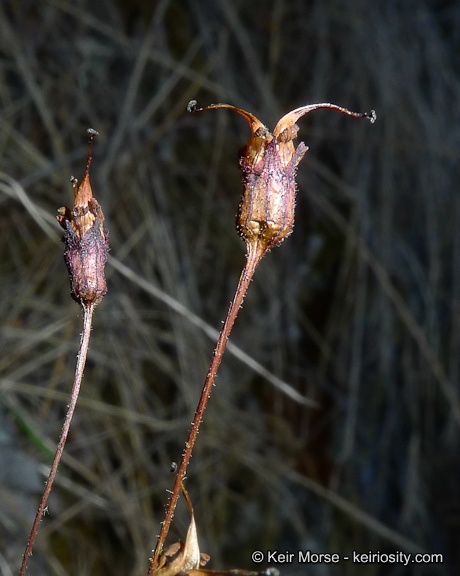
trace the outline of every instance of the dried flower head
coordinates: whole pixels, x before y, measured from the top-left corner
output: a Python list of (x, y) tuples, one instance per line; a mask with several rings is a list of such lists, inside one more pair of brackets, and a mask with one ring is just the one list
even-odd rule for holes
[(92, 158), (91, 154), (93, 138), (98, 133), (94, 130), (88, 129), (90, 136), (86, 171), (79, 188), (77, 180), (72, 176), (71, 181), (74, 188), (75, 197), (74, 204), (72, 209), (65, 207), (59, 209), (57, 219), (65, 231), (62, 241), (65, 245), (64, 258), (69, 271), (72, 297), (84, 307), (98, 304), (107, 292), (104, 270), (109, 251), (107, 230), (103, 228), (104, 218), (101, 207), (93, 196), (89, 178), (89, 170)]
[(376, 117), (375, 112), (360, 114), (330, 103), (313, 104), (295, 109), (281, 118), (272, 133), (253, 115), (239, 108), (225, 104), (214, 104), (200, 109), (196, 108), (196, 101), (192, 100), (188, 105), (188, 112), (202, 111), (222, 108), (232, 110), (245, 117), (251, 127), (251, 137), (244, 149), (240, 159), (240, 165), (244, 190), (239, 206), (237, 217), (237, 230), (248, 245), (248, 250), (258, 252), (262, 256), (273, 247), (278, 245), (293, 231), (296, 187), (295, 178), (297, 166), (307, 150), (307, 146), (302, 142), (295, 148), (293, 143), (298, 133), (296, 122), (300, 117), (315, 109), (324, 108), (331, 108), (355, 117), (365, 117), (374, 122)]

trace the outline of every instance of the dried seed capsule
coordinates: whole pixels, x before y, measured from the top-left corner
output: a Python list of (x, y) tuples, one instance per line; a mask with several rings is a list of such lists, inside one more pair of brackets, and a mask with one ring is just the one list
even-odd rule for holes
[(267, 250), (279, 244), (292, 232), (294, 224), (295, 196), (295, 174), (296, 166), (307, 150), (306, 146), (302, 142), (293, 155), (289, 158), (283, 156), (283, 148), (286, 143), (280, 143), (267, 131), (264, 135), (256, 161), (252, 161), (245, 155), (240, 158), (240, 165), (244, 190), (239, 206), (237, 216), (237, 229), (240, 235), (249, 243), (258, 242), (263, 244)]
[(79, 187), (76, 179), (72, 177), (75, 196), (74, 205), (72, 209), (64, 207), (59, 209), (57, 219), (65, 231), (62, 241), (65, 245), (64, 258), (69, 271), (72, 297), (84, 307), (98, 304), (106, 294), (107, 290), (104, 272), (109, 250), (108, 241), (108, 231), (103, 227), (104, 219), (101, 207), (93, 197), (89, 179), (89, 171), (91, 159), (92, 140), (97, 133), (93, 130), (87, 130), (90, 134), (88, 158), (85, 175)]
[(296, 189), (295, 174), (297, 166), (307, 150), (307, 146), (302, 142), (295, 148), (293, 142), (298, 133), (297, 120), (306, 113), (319, 108), (331, 108), (356, 117), (365, 117), (375, 122), (375, 111), (368, 114), (359, 114), (330, 103), (315, 104), (295, 109), (281, 118), (272, 134), (260, 121), (251, 114), (239, 108), (224, 104), (214, 104), (197, 110), (195, 101), (191, 101), (186, 109), (191, 112), (223, 108), (235, 111), (246, 118), (251, 128), (251, 137), (240, 158), (240, 165), (244, 190), (237, 213), (237, 229), (248, 245), (249, 249), (262, 255), (281, 242), (293, 231)]

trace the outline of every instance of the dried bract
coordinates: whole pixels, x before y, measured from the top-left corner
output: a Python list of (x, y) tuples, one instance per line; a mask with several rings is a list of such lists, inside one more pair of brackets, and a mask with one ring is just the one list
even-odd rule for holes
[(186, 538), (185, 543), (177, 542), (168, 547), (168, 549), (159, 556), (157, 567), (149, 573), (155, 576), (174, 576), (192, 571), (199, 571), (199, 567), (204, 565), (210, 560), (208, 555), (200, 552), (196, 526), (192, 505), (187, 492), (181, 480), (180, 485), (190, 511), (191, 519)]
[(85, 175), (79, 187), (76, 179), (72, 177), (75, 196), (74, 204), (72, 209), (65, 207), (59, 209), (57, 219), (65, 232), (62, 240), (65, 245), (64, 258), (69, 271), (71, 286), (71, 295), (78, 303), (85, 307), (98, 304), (107, 292), (106, 280), (104, 272), (109, 250), (107, 230), (103, 228), (104, 218), (101, 207), (93, 196), (89, 178), (89, 170), (91, 162), (92, 141), (97, 132), (92, 129), (88, 130), (90, 136), (88, 158)]
[(279, 571), (274, 568), (268, 568), (259, 572), (235, 569), (231, 570), (211, 570), (203, 569), (210, 559), (209, 555), (200, 552), (199, 547), (195, 520), (192, 505), (190, 499), (182, 481), (179, 482), (190, 512), (191, 519), (186, 538), (185, 543), (177, 542), (168, 547), (159, 557), (157, 566), (148, 573), (154, 576), (279, 576)]

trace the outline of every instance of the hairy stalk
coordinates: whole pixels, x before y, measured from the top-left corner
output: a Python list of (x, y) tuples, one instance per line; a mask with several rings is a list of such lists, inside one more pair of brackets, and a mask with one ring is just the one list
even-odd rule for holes
[(253, 115), (239, 108), (225, 104), (213, 104), (204, 108), (197, 108), (197, 101), (191, 100), (186, 108), (191, 113), (217, 109), (227, 109), (237, 112), (248, 121), (251, 131), (251, 138), (240, 154), (240, 166), (244, 191), (238, 209), (236, 224), (239, 235), (246, 241), (247, 259), (214, 352), (195, 415), (168, 504), (155, 550), (148, 571), (149, 576), (162, 571), (167, 560), (166, 555), (162, 555), (164, 545), (175, 510), (179, 495), (206, 407), (229, 336), (250, 283), (259, 262), (268, 251), (282, 243), (292, 232), (294, 224), (296, 185), (295, 180), (296, 168), (307, 150), (306, 145), (301, 142), (296, 149), (293, 142), (298, 133), (297, 120), (309, 112), (321, 108), (330, 108), (355, 117), (368, 119), (373, 123), (376, 117), (374, 110), (369, 114), (355, 113), (331, 103), (314, 104), (295, 109), (281, 118), (272, 133)]
[(87, 355), (90, 337), (94, 305), (90, 304), (89, 306), (83, 307), (84, 312), (83, 327), (79, 353), (77, 359), (74, 381), (72, 388), (70, 399), (66, 416), (53, 462), (49, 474), (38, 510), (32, 527), (27, 545), (25, 550), (19, 575), (24, 576), (26, 571), (29, 559), (32, 554), (32, 550), (36, 537), (40, 523), (47, 507), (47, 503), (57, 471), (66, 442), (75, 408), (77, 403)]
[(176, 476), (175, 482), (170, 497), (154, 553), (150, 563), (148, 574), (153, 574), (158, 564), (158, 560), (163, 548), (175, 510), (183, 482), (203, 417), (216, 377), (229, 336), (257, 266), (267, 251), (262, 244), (257, 243), (248, 246), (247, 259), (239, 280), (235, 295), (229, 309), (217, 343), (205, 381), (182, 457)]

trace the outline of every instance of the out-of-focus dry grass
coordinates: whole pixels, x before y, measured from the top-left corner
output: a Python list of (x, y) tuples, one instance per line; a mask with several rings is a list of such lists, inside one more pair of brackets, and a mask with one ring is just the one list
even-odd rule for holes
[[(373, 126), (324, 110), (302, 120), (300, 135), (311, 147), (300, 168), (296, 232), (261, 264), (231, 339), (250, 359), (230, 349), (222, 367), (186, 480), (194, 504), (202, 548), (211, 554), (211, 567), (254, 568), (250, 554), (255, 549), (309, 550), (350, 554), (352, 550), (443, 552), (444, 566), (351, 565), (281, 566), (283, 574), (380, 575), (456, 573), (460, 564), (459, 351), (460, 344), (459, 55), (460, 8), (456, 2), (295, 2), (287, 1), (133, 1), (0, 0), (0, 406), (0, 573), (16, 574), (52, 451), (59, 434), (72, 379), (82, 314), (71, 299), (55, 215), (57, 207), (71, 204), (70, 174), (83, 177), (87, 126), (98, 130), (90, 179), (110, 230), (109, 293), (97, 310), (82, 393), (65, 455), (29, 570), (32, 575), (140, 575), (146, 571), (171, 483), (170, 462), (179, 459), (215, 340), (244, 261), (244, 247), (232, 227), (241, 190), (235, 154), (249, 134), (245, 122), (222, 111), (193, 117), (184, 112), (189, 99), (196, 97), (199, 104), (223, 101), (248, 109), (272, 127), (283, 113), (303, 104), (329, 100), (362, 112), (375, 107), (379, 121)], [(303, 406), (279, 389), (280, 381), (319, 403), (319, 410)], [(187, 512), (181, 503), (169, 540), (185, 535)], [(252, 360), (271, 373), (263, 375)]]

